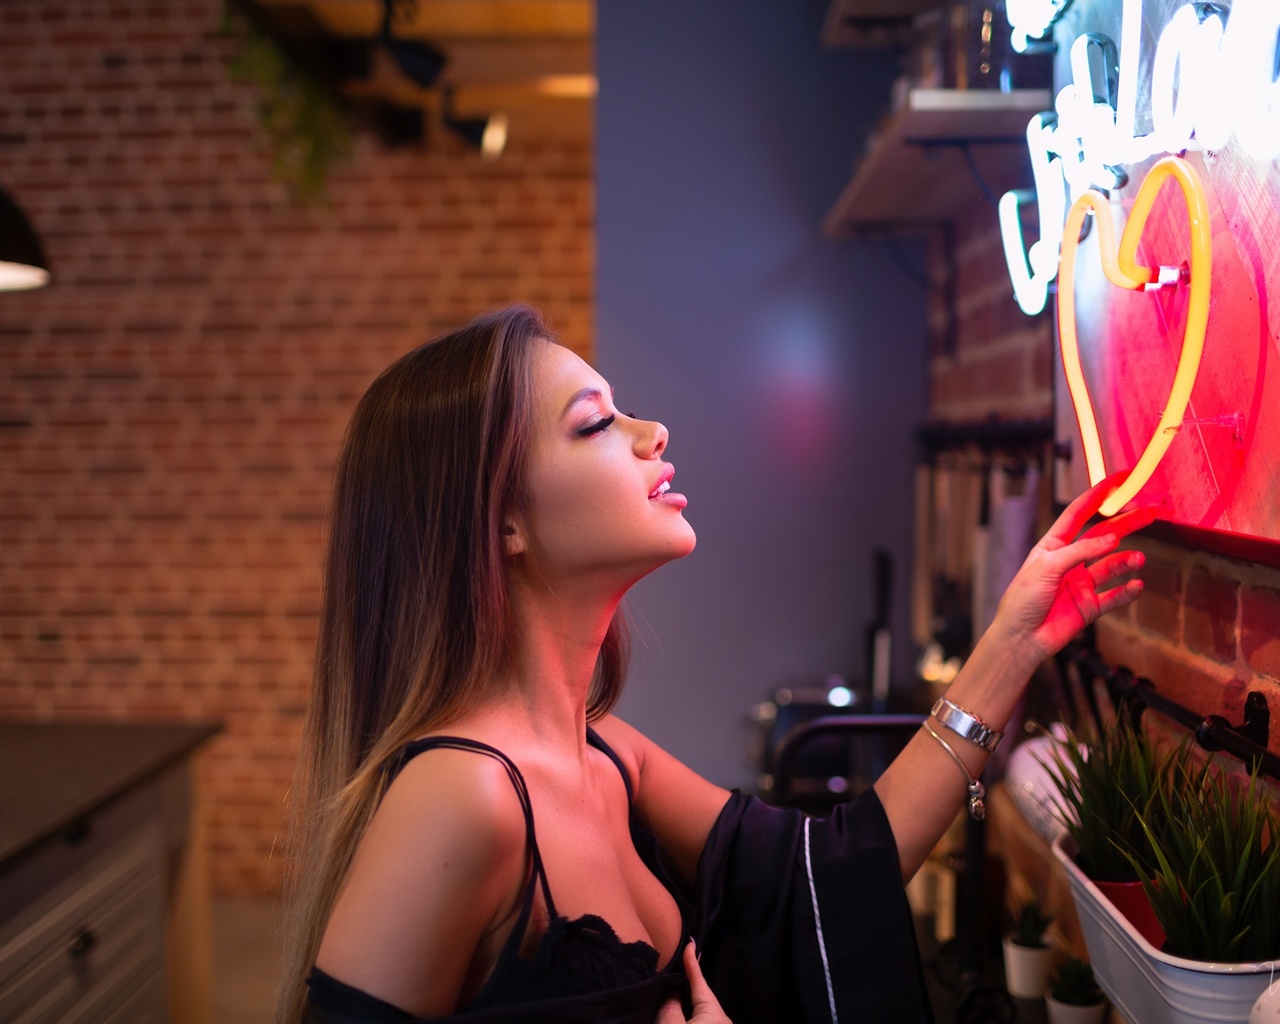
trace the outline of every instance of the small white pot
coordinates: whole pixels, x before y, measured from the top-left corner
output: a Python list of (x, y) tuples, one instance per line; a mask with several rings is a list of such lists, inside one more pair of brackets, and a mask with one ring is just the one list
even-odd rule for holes
[(1107, 1006), (1105, 1001), (1094, 1005), (1084, 1006), (1062, 1003), (1047, 994), (1045, 998), (1049, 1024), (1104, 1024)]
[(1010, 994), (1018, 998), (1038, 999), (1045, 995), (1048, 987), (1048, 980), (1054, 961), (1054, 951), (1048, 947), (1028, 947), (1019, 945), (1013, 941), (1012, 936), (1006, 936), (1003, 941), (1006, 987)]

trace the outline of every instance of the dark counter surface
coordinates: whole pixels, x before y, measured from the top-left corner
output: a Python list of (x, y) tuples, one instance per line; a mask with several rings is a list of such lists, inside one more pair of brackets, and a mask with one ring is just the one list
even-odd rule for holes
[(0, 865), (64, 828), (189, 754), (221, 728), (217, 724), (109, 723), (44, 723), (0, 721)]

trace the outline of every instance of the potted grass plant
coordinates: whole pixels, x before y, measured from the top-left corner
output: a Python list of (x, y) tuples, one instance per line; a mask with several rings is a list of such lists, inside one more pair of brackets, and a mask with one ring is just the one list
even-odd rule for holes
[(1153, 852), (1150, 862), (1130, 858), (1165, 932), (1164, 952), (1189, 959), (1222, 963), (1280, 959), (1280, 816), (1273, 811), (1269, 796), (1263, 792), (1256, 771), (1242, 784), (1211, 770), (1179, 764), (1174, 767), (1172, 786), (1164, 787), (1157, 802), (1138, 816)]
[(1167, 935), (1162, 949), (1155, 948), (1118, 914), (1076, 862), (1071, 837), (1064, 834), (1054, 844), (1054, 854), (1066, 870), (1095, 972), (1104, 991), (1127, 1019), (1153, 1024), (1246, 1020), (1255, 1001), (1267, 986), (1280, 953), (1280, 817), (1272, 808), (1272, 798), (1255, 773), (1241, 781), (1181, 758), (1170, 766), (1167, 784), (1159, 788), (1155, 799), (1138, 817), (1151, 849), (1151, 861), (1131, 859)]
[(1049, 981), (1049, 990), (1045, 997), (1049, 1024), (1102, 1024), (1106, 1011), (1106, 999), (1094, 976), (1091, 966), (1087, 960), (1070, 955), (1060, 962), (1051, 975)]
[(1060, 824), (1074, 842), (1079, 867), (1148, 941), (1159, 949), (1164, 937), (1135, 865), (1149, 865), (1152, 855), (1150, 839), (1141, 822), (1141, 814), (1151, 807), (1169, 778), (1170, 766), (1181, 754), (1161, 755), (1141, 730), (1124, 717), (1086, 743), (1068, 729), (1065, 740), (1053, 746), (1050, 762), (1042, 762), (1062, 801), (1057, 813)]
[(1015, 918), (1015, 929), (1004, 938), (1003, 947), (1007, 991), (1012, 995), (1021, 998), (1039, 999), (1045, 994), (1054, 952), (1045, 940), (1045, 933), (1053, 917), (1043, 912), (1038, 900), (1030, 899), (1021, 905)]

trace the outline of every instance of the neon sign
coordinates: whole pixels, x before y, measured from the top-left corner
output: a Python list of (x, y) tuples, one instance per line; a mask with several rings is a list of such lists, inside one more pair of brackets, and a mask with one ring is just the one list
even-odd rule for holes
[(1152, 268), (1135, 264), (1136, 248), (1154, 202), (1165, 180), (1171, 177), (1180, 185), (1187, 208), (1191, 240), (1187, 278), (1191, 289), (1183, 341), (1171, 391), (1156, 429), (1124, 483), (1107, 498), (1099, 512), (1111, 516), (1129, 502), (1147, 482), (1165, 454), (1183, 418), (1199, 368), (1207, 325), (1212, 256), (1209, 208), (1201, 182), (1190, 164), (1176, 157), (1166, 157), (1153, 166), (1139, 190), (1117, 250), (1110, 207), (1104, 196), (1096, 190), (1087, 190), (1071, 208), (1065, 224), (1058, 306), (1060, 339), (1066, 380), (1079, 424), (1090, 481), (1096, 484), (1108, 475), (1095, 415), (1080, 363), (1074, 298), (1075, 267), (1081, 229), (1087, 214), (1094, 214), (1104, 274), (1111, 283), (1127, 289), (1153, 290), (1182, 281), (1181, 268)]
[[(1159, 37), (1149, 82), (1153, 132), (1140, 136), (1135, 129), (1143, 0), (1123, 0), (1120, 50), (1107, 36), (1091, 33), (1077, 37), (1071, 48), (1072, 81), (1057, 94), (1054, 111), (1033, 116), (1026, 132), (1034, 176), (1035, 192), (1011, 191), (1001, 197), (998, 212), (1006, 258), (1018, 305), (1030, 316), (1043, 310), (1063, 245), (1066, 209), (1091, 189), (1113, 190), (1126, 179), (1122, 168), (1161, 153), (1179, 153), (1195, 145), (1207, 150), (1221, 149), (1233, 136), (1245, 154), (1265, 162), (1280, 154), (1280, 84), (1277, 80), (1277, 51), (1280, 40), (1280, 3), (1275, 0), (1237, 0), (1229, 14), (1211, 4), (1188, 3), (1176, 12)], [(1047, 0), (1029, 0), (1008, 6), (1015, 47), (1032, 34), (1044, 34), (1063, 5)], [(1028, 248), (1021, 230), (1020, 209), (1034, 200), (1039, 214), (1040, 238)]]

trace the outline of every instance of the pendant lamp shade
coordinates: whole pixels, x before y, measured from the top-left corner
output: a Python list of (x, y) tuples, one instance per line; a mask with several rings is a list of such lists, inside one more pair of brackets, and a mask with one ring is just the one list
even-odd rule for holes
[(4, 190), (0, 188), (0, 291), (14, 291), (38, 288), (48, 283), (50, 278), (47, 262), (38, 238), (25, 214)]

